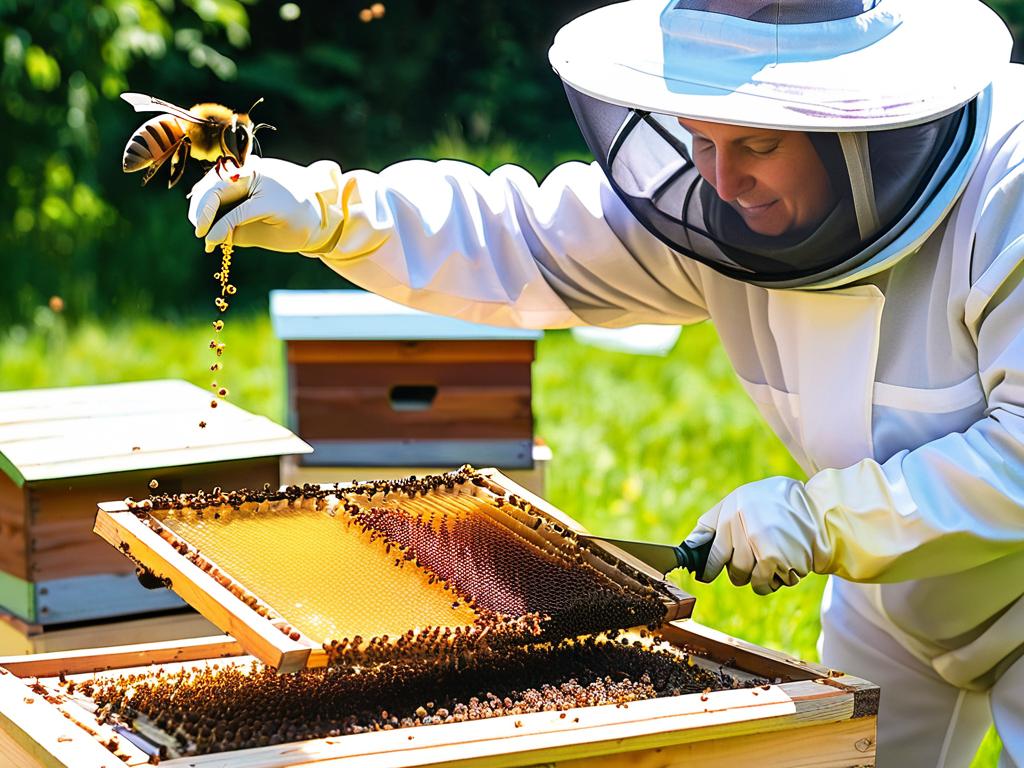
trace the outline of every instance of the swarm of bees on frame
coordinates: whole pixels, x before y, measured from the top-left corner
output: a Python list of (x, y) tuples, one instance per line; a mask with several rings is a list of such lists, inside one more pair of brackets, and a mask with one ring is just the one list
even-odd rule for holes
[[(249, 113), (263, 100), (259, 98), (246, 113), (237, 113), (225, 106), (215, 103), (201, 103), (185, 109), (158, 98), (138, 93), (122, 93), (121, 97), (139, 112), (156, 112), (161, 113), (142, 124), (129, 139), (123, 155), (122, 168), (125, 173), (143, 171), (143, 185), (147, 184), (166, 162), (170, 160), (168, 188), (174, 187), (183, 177), (186, 161), (190, 157), (216, 169), (219, 176), (231, 164), (237, 170), (244, 165), (255, 144), (258, 148), (256, 133), (263, 128), (277, 129), (266, 123), (253, 123)], [(233, 248), (229, 241), (221, 244), (222, 259), (219, 271), (213, 274), (219, 285), (219, 293), (214, 302), (218, 311), (223, 314), (230, 305), (229, 297), (236, 293), (236, 288), (229, 280)], [(218, 398), (226, 397), (229, 391), (214, 381), (211, 385), (217, 396), (210, 400), (210, 408), (217, 408)], [(210, 348), (220, 359), (226, 345), (215, 338), (210, 342)], [(222, 319), (213, 323), (214, 331), (219, 334), (225, 325)], [(218, 358), (210, 367), (211, 372), (218, 372), (223, 366)], [(206, 421), (199, 421), (199, 428), (206, 428)], [(230, 177), (237, 182), (237, 173)]]
[[(477, 656), (461, 669), (437, 669), (429, 666), (385, 665), (354, 671), (322, 668), (281, 675), (257, 662), (233, 663), (228, 660), (166, 672), (160, 669), (116, 677), (107, 675), (66, 681), (57, 696), (71, 695), (96, 707), (100, 718), (110, 725), (128, 725), (160, 749), (160, 758), (186, 757), (375, 731), (520, 716), (538, 712), (553, 712), (568, 725), (587, 718), (578, 708), (605, 705), (627, 707), (633, 702), (663, 697), (766, 685), (766, 680), (740, 680), (723, 669), (715, 670), (696, 665), (692, 656), (642, 644), (630, 636), (616, 639), (593, 637), (550, 645)], [(510, 730), (524, 727), (522, 719), (509, 722)]]

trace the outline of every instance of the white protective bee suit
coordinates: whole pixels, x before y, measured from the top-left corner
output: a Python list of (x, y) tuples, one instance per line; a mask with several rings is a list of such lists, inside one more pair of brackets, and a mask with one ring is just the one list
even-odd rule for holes
[[(1024, 68), (1008, 64), (1008, 39), (975, 0), (885, 0), (850, 12), (860, 31), (879, 24), (910, 25), (920, 16), (954, 15), (946, 34), (971, 34), (965, 11), (985, 30), (956, 86), (914, 100), (894, 98), (876, 111), (839, 94), (831, 101), (812, 87), (819, 108), (789, 115), (784, 101), (772, 101), (755, 124), (822, 130), (820, 120), (851, 132), (910, 126), (964, 109), (957, 135), (925, 158), (943, 189), (915, 186), (910, 203), (878, 196), (874, 218), (864, 216), (854, 181), (849, 219), (861, 246), (801, 273), (802, 253), (781, 265), (747, 242), (724, 243), (718, 233), (694, 235), (684, 220), (660, 226), (657, 213), (631, 203), (629, 185), (650, 190), (637, 169), (662, 151), (652, 149), (620, 175), (607, 146), (629, 147), (621, 116), (597, 129), (580, 120), (599, 162), (560, 165), (540, 185), (522, 169), (508, 165), (490, 174), (455, 161), (398, 163), (377, 174), (319, 162), (307, 168), (257, 157), (239, 183), (205, 179), (194, 189), (190, 217), (210, 249), (223, 240), (315, 255), (355, 284), (409, 306), (478, 322), (546, 328), (582, 325), (685, 324), (711, 319), (749, 396), (810, 477), (806, 483), (773, 477), (739, 488), (701, 519), (692, 541), (716, 536), (707, 577), (727, 566), (733, 579), (767, 593), (812, 571), (832, 575), (823, 606), (823, 662), (881, 684), (879, 766), (966, 766), (993, 719), (1004, 743), (1003, 766), (1024, 766), (1024, 317)], [(698, 18), (700, 35), (735, 40), (728, 15), (691, 7), (682, 22), (670, 14), (685, 3), (634, 0), (560, 32), (551, 56), (573, 99), (593, 99), (600, 81), (617, 76), (572, 48), (577, 35), (598, 58), (607, 49), (593, 42), (603, 27), (620, 29), (632, 12), (656, 10), (655, 32)], [(663, 105), (664, 114), (740, 119), (752, 113), (742, 100), (721, 105), (715, 88), (689, 95), (677, 83), (669, 90), (684, 106)], [(630, 82), (643, 98), (604, 97), (625, 110), (649, 109), (660, 94)], [(213, 223), (220, 204), (247, 197), (241, 204)], [(693, 239), (707, 236), (715, 247), (692, 253)], [(775, 18), (799, 0), (768, 5)], [(705, 198), (701, 226), (712, 219)]]

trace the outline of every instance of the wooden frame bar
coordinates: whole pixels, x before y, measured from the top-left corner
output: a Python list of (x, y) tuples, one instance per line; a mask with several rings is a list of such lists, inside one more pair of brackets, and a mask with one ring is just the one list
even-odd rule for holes
[[(412, 768), (419, 766), (505, 767), (544, 764), (561, 768), (638, 768), (700, 761), (701, 767), (761, 764), (776, 766), (873, 766), (878, 689), (869, 682), (775, 653), (685, 620), (665, 626), (665, 638), (691, 647), (700, 645), (708, 661), (736, 658), (735, 668), (781, 681), (765, 687), (694, 694), (635, 702), (619, 707), (611, 705), (490, 718), (485, 720), (382, 731), (162, 761), (169, 768), (274, 768), (309, 764), (322, 768)], [(91, 768), (142, 764), (144, 755), (137, 750), (123, 762), (97, 743), (102, 739), (61, 715), (57, 707), (31, 691), (34, 680), (63, 674), (129, 669), (143, 663), (166, 664), (229, 658), (240, 649), (230, 638), (209, 638), (188, 642), (168, 643), (31, 657), (0, 659), (0, 743), (15, 765)], [(121, 739), (122, 753), (133, 748)]]
[[(131, 512), (123, 502), (100, 503), (94, 531), (115, 547), (122, 548), (161, 578), (169, 579), (175, 591), (189, 604), (221, 630), (239, 639), (253, 655), (284, 673), (322, 664), (311, 663), (312, 643), (292, 640), (275, 626), (218, 583), (208, 574), (190, 562)], [(325, 656), (323, 650), (316, 648), (317, 656)]]

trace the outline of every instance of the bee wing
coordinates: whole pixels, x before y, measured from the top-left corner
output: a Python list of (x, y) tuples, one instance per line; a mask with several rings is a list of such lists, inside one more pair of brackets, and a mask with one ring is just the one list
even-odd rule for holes
[(131, 105), (138, 112), (163, 112), (193, 123), (204, 124), (213, 122), (190, 111), (155, 97), (137, 93), (127, 92), (120, 94), (121, 98)]

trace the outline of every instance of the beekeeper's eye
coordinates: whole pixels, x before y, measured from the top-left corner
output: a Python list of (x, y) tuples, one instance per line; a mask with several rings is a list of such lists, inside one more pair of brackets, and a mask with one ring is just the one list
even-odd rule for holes
[(693, 135), (693, 151), (696, 153), (702, 153), (715, 150), (715, 146), (712, 141), (704, 137)]
[(781, 142), (776, 139), (770, 139), (766, 140), (752, 142), (747, 144), (747, 148), (752, 154), (762, 156), (770, 155), (778, 148)]

